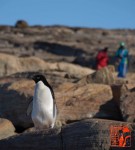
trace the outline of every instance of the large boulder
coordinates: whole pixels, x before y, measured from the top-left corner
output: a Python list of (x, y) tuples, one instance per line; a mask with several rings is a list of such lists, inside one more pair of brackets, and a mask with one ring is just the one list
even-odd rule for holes
[(16, 126), (17, 130), (23, 128), (27, 128), (31, 126), (32, 126), (32, 122), (30, 117), (26, 115), (27, 108), (29, 104), (32, 99), (33, 90), (34, 84), (35, 83), (27, 79), (27, 81), (22, 79), (12, 83), (6, 83), (2, 85), (1, 84), (0, 91), (0, 117), (5, 118), (9, 120)]
[(115, 74), (115, 70), (114, 66), (108, 66), (103, 68), (99, 70), (97, 70), (97, 71), (82, 78), (79, 82), (80, 83), (84, 84), (83, 83), (87, 84), (90, 83), (94, 83), (109, 84), (114, 84), (115, 82), (115, 77), (114, 72)]
[(124, 121), (131, 122), (135, 122), (135, 88), (132, 89), (124, 95), (121, 99), (120, 104), (120, 108)]
[[(125, 148), (129, 150), (134, 150), (135, 148), (135, 140), (134, 138), (135, 124), (123, 122), (109, 120), (97, 119), (91, 119), (87, 120), (79, 121), (78, 122), (70, 124), (58, 129), (49, 130), (37, 131), (28, 132), (3, 140), (0, 141), (0, 146), (1, 150), (12, 150), (10, 149), (19, 150), (38, 150), (45, 150), (43, 149), (50, 150), (82, 150), (87, 149), (98, 150), (121, 149), (122, 147), (121, 148), (117, 147), (111, 147), (115, 141), (114, 136), (116, 136), (116, 134), (113, 134), (114, 132), (112, 132), (114, 128), (112, 127), (115, 127), (115, 133), (119, 136), (120, 134), (120, 127), (123, 132), (124, 127), (130, 131), (128, 132), (124, 132), (124, 138), (127, 137), (128, 141), (126, 147)], [(119, 130), (116, 130), (116, 127), (119, 127)], [(111, 143), (111, 141), (112, 137), (113, 139)], [(116, 141), (117, 143), (117, 138)]]
[(101, 84), (85, 84), (87, 85), (68, 83), (66, 83), (58, 87), (55, 93), (56, 95), (56, 99), (59, 111), (58, 120), (60, 120), (63, 124), (76, 121), (77, 120), (79, 120), (89, 118), (103, 118), (117, 120), (122, 120), (120, 112), (118, 107), (116, 103), (112, 99), (112, 92), (110, 86)]
[(12, 55), (8, 55), (6, 54), (0, 53), (0, 76), (10, 75), (14, 73), (20, 72), (37, 71), (43, 70), (46, 71), (50, 70), (63, 71), (69, 74), (70, 75), (80, 77), (80, 78), (86, 75), (90, 74), (94, 72), (94, 70), (84, 67), (82, 67), (78, 65), (74, 65), (69, 63), (61, 62), (55, 63), (47, 62), (37, 57), (17, 57)]
[(120, 107), (121, 99), (122, 101), (123, 97), (125, 97), (125, 96), (128, 92), (129, 89), (128, 88), (127, 84), (112, 84), (111, 86), (113, 98), (113, 101), (118, 105), (116, 106)]
[(6, 119), (0, 118), (0, 140), (14, 135), (17, 134), (15, 132), (15, 128), (12, 123), (8, 120)]
[(121, 118), (122, 117), (124, 121), (131, 122), (135, 122), (135, 110), (134, 108), (135, 102), (134, 98), (135, 100), (135, 85), (133, 84), (113, 84), (115, 85), (111, 85), (112, 92), (113, 96), (113, 100), (117, 105), (119, 108), (121, 114)]
[(77, 76), (77, 77), (81, 78), (86, 75), (93, 74), (91, 73), (96, 72), (94, 70), (86, 67), (82, 67), (78, 65), (74, 65), (69, 63), (59, 62), (61, 63), (57, 63), (57, 70), (61, 71), (63, 71), (61, 70), (66, 71), (73, 76)]

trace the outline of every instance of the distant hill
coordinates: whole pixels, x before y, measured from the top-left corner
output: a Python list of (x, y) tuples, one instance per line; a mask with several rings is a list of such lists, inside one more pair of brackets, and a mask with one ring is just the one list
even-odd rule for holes
[(135, 30), (122, 29), (110, 30), (90, 28), (86, 28), (59, 26), (30, 26), (27, 24), (24, 26), (15, 25), (15, 27), (11, 26), (0, 26), (0, 52), (7, 53), (19, 56), (37, 56), (47, 61), (53, 62), (60, 61), (70, 62), (79, 64), (83, 66), (94, 67), (95, 63), (94, 61), (97, 51), (105, 47), (109, 47), (111, 60), (110, 63), (114, 62), (113, 61), (113, 57), (114, 53), (117, 49), (120, 41), (125, 41), (126, 45), (130, 52), (131, 57), (131, 65), (130, 70), (133, 70), (132, 65), (135, 61), (134, 62), (135, 48)]

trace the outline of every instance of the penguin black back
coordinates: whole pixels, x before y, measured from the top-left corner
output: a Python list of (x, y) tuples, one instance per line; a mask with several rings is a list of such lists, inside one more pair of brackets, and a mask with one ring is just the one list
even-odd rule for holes
[(45, 76), (44, 76), (40, 74), (39, 75), (35, 75), (31, 78), (36, 82), (34, 83), (39, 83), (37, 82), (42, 81), (44, 84), (45, 85), (50, 89), (53, 99), (55, 100), (54, 92), (52, 88), (46, 79)]

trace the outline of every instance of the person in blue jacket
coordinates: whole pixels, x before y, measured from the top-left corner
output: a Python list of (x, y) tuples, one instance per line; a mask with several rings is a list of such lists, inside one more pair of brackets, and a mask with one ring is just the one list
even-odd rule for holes
[(124, 78), (125, 77), (126, 77), (127, 70), (128, 64), (128, 54), (129, 56), (128, 51), (125, 47), (125, 43), (124, 42), (120, 42), (120, 45), (117, 51), (116, 50), (116, 55), (118, 62), (118, 77)]

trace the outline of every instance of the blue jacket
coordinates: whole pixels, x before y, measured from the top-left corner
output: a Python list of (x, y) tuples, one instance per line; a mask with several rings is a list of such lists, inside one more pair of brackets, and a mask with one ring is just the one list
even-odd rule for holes
[(128, 50), (126, 49), (119, 48), (116, 53), (116, 56), (119, 60), (120, 58), (120, 63), (126, 64), (125, 63), (127, 64), (128, 62)]

